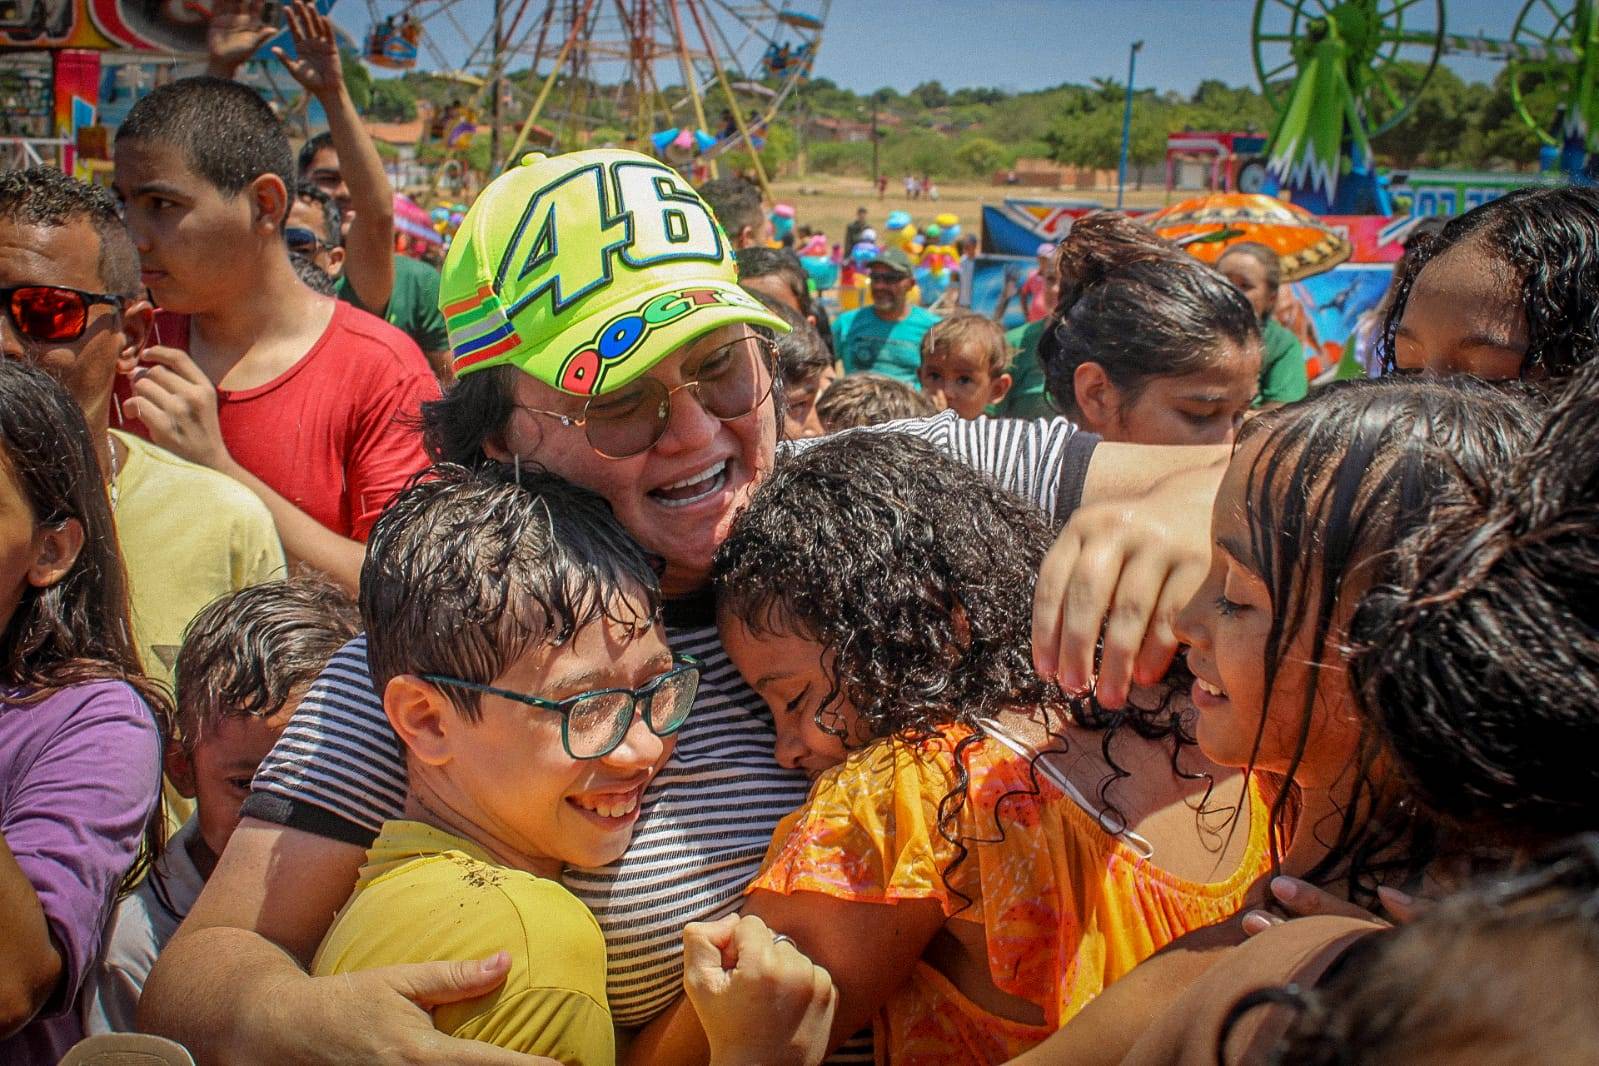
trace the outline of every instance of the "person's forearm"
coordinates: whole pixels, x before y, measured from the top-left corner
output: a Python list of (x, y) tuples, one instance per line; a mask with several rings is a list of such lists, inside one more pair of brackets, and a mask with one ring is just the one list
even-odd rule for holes
[(271, 513), (285, 553), (291, 562), (300, 564), (320, 572), (346, 588), (353, 594), (357, 592), (365, 550), (361, 543), (333, 532), (297, 507), (252, 473), (235, 462), (222, 471), (250, 489), (264, 502)]
[(48, 924), (36, 891), (2, 837), (0, 837), (0, 1040), (10, 1036), (29, 1022), (45, 1004), (61, 978), (63, 961), (50, 936)]
[(362, 306), (381, 317), (391, 297), (395, 275), (393, 256), (393, 190), (373, 142), (361, 124), (348, 91), (341, 82), (336, 91), (320, 96), (343, 177), (350, 194), (354, 219), (345, 238), (346, 259), (343, 269)]
[(1226, 446), (1159, 446), (1117, 443), (1100, 443), (1095, 449), (1085, 478), (1081, 500), (1083, 505), (1111, 500), (1120, 500), (1144, 494), (1172, 475), (1181, 475), (1191, 482), (1202, 496), (1208, 486), (1202, 517), (1209, 517), (1209, 503), (1225, 471), (1231, 449)]
[(190, 932), (181, 928), (157, 958), (138, 1003), (138, 1029), (178, 1041), (202, 1064), (247, 1061), (268, 1045), (279, 1024), (293, 1026), (290, 1020), (276, 1018), (274, 989), (285, 981), (310, 980), (290, 955), (257, 934), (241, 929), (211, 926)]

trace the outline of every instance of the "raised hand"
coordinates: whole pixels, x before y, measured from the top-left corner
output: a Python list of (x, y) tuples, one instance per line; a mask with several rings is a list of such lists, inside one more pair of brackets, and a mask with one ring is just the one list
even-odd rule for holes
[(282, 48), (273, 47), (273, 54), (281, 61), (288, 72), (307, 92), (319, 98), (335, 94), (343, 89), (342, 63), (333, 26), (330, 20), (306, 0), (296, 0), (285, 9), (289, 29), (297, 55), (291, 58)]
[(218, 77), (231, 79), (239, 67), (278, 32), (277, 28), (263, 23), (262, 16), (265, 0), (217, 0), (207, 31), (208, 74)]

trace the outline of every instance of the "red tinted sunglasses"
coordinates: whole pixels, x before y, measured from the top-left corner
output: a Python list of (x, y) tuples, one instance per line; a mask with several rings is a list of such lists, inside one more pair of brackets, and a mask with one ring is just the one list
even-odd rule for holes
[(31, 340), (55, 342), (74, 341), (81, 338), (87, 327), (89, 307), (96, 304), (108, 304), (121, 308), (124, 297), (94, 293), (58, 286), (28, 285), (0, 289), (0, 297), (12, 324), (20, 335)]

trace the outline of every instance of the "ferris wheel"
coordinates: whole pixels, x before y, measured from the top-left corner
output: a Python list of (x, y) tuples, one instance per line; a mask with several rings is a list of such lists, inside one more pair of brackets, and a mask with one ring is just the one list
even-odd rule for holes
[(735, 142), (758, 144), (763, 130), (810, 72), (820, 46), (830, 0), (612, 0), (364, 0), (370, 23), (364, 51), (367, 62), (392, 69), (425, 68), (484, 93), (497, 76), (531, 70), (518, 100), (504, 100), (513, 112), (531, 111), (556, 147), (583, 146), (598, 132), (665, 153), (675, 150), (711, 156)]

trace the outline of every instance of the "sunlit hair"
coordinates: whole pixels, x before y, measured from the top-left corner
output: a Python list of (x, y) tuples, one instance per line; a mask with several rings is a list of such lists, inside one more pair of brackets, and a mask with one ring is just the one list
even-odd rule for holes
[[(1476, 480), (1501, 475), (1535, 433), (1537, 408), (1524, 394), (1463, 379), (1391, 379), (1347, 382), (1247, 423), (1237, 447), (1262, 445), (1249, 470), (1244, 508), (1249, 528), (1248, 559), (1239, 560), (1261, 577), (1269, 590), (1272, 618), (1266, 641), (1263, 690), (1277, 700), (1297, 700), (1299, 728), (1285, 776), (1292, 781), (1308, 746), (1320, 683), (1343, 684), (1342, 676), (1326, 677), (1322, 662), (1339, 654), (1348, 616), (1366, 590), (1393, 580), (1395, 546), (1429, 520), (1435, 508)], [(1352, 899), (1370, 900), (1377, 884), (1392, 871), (1406, 878), (1426, 865), (1432, 849), (1430, 829), (1413, 817), (1413, 807), (1374, 772), (1381, 750), (1377, 728), (1363, 720), (1358, 756), (1346, 770), (1353, 795), (1335, 827), (1300, 824), (1295, 831), (1317, 833), (1330, 843), (1329, 855), (1306, 875), (1314, 883), (1347, 879)], [(1294, 817), (1294, 789), (1283, 789), (1272, 807), (1274, 859)], [(1293, 656), (1309, 664), (1303, 692), (1277, 692), (1277, 679)], [(1268, 715), (1261, 715), (1250, 764), (1259, 754)]]
[[(58, 581), (44, 589), (25, 582), (19, 601), (0, 635), (0, 680), (10, 704), (33, 704), (70, 687), (106, 680), (122, 681), (134, 689), (152, 711), (164, 734), (169, 731), (173, 712), (167, 692), (144, 675), (131, 631), (127, 582), (105, 485), (84, 417), (76, 402), (49, 375), (20, 363), (0, 360), (0, 461), (20, 489), (34, 524), (58, 527), (74, 521), (84, 529), (84, 543), (69, 571)], [(147, 827), (145, 849), (123, 884), (132, 886), (160, 850), (162, 822), (158, 808)]]
[(1226, 278), (1140, 224), (1113, 212), (1097, 212), (1077, 220), (1056, 252), (1061, 293), (1040, 340), (1038, 352), (1050, 396), (1062, 410), (1076, 413), (1075, 376), (1078, 366), (1091, 362), (1100, 365), (1129, 405), (1154, 378), (1182, 376), (1208, 368), (1220, 359), (1225, 345), (1259, 347), (1261, 326), (1250, 303)]
[(1436, 904), (1414, 922), (1363, 936), (1349, 947), (1315, 987), (1283, 986), (1252, 993), (1235, 1004), (1222, 1024), (1216, 1053), (1219, 1066), (1242, 1061), (1228, 1039), (1239, 1019), (1267, 1004), (1294, 1011), (1288, 1030), (1264, 1060), (1270, 1066), (1385, 1066), (1396, 1063), (1453, 1061), (1452, 1055), (1470, 1047), (1470, 1062), (1505, 1064), (1548, 1061), (1553, 1048), (1562, 1063), (1599, 1060), (1599, 1014), (1590, 1008), (1599, 996), (1599, 835), (1587, 834), (1561, 844), (1522, 870), (1495, 874)]
[[(435, 467), (396, 498), (374, 525), (361, 574), (360, 605), (374, 687), (381, 693), (392, 678), (404, 674), (437, 674), (488, 685), (532, 647), (567, 643), (580, 628), (605, 619), (639, 632), (654, 624), (660, 607), (658, 581), (645, 553), (618, 523), (603, 497), (526, 464), (518, 467), (495, 464), (477, 472), (450, 466)], [(466, 719), (476, 721), (480, 713), (478, 693), (450, 685), (441, 690)]]
[(1351, 678), (1413, 794), (1426, 806), (1484, 843), (1513, 847), (1599, 827), (1599, 648), (1599, 383), (1599, 364), (1590, 363), (1574, 375), (1535, 444), (1512, 468), (1476, 480), (1399, 551), (1393, 582), (1368, 594), (1354, 618)]
[(996, 376), (1005, 372), (1011, 361), (1011, 351), (1006, 341), (1003, 327), (988, 316), (969, 312), (957, 312), (941, 319), (924, 334), (921, 345), (921, 357), (924, 361), (930, 356), (964, 346), (974, 346), (979, 349), (983, 362), (991, 375)]
[(929, 398), (911, 385), (886, 375), (874, 373), (855, 373), (839, 378), (816, 400), (817, 416), (826, 432), (877, 425), (904, 419), (927, 417), (936, 413), (936, 409)]
[(323, 578), (300, 576), (249, 586), (213, 600), (187, 626), (174, 668), (177, 708), (172, 738), (189, 751), (221, 720), (232, 717), (271, 718), (316, 678), (337, 650), (360, 631), (360, 617), (355, 603), (342, 588)]
[(1599, 351), (1599, 189), (1574, 186), (1518, 189), (1451, 220), (1436, 238), (1418, 243), (1413, 256), (1409, 248), (1396, 273), (1377, 351), (1385, 374), (1395, 371), (1395, 339), (1414, 285), (1429, 263), (1454, 250), (1479, 255), (1499, 265), (1515, 278), (1528, 336), (1528, 350), (1521, 368), (1523, 377), (1535, 369), (1556, 377), (1569, 373)]

